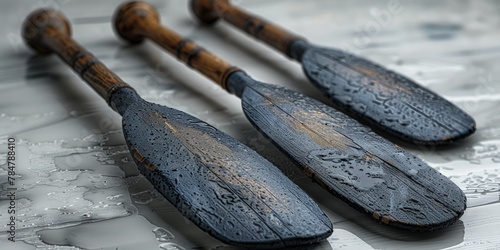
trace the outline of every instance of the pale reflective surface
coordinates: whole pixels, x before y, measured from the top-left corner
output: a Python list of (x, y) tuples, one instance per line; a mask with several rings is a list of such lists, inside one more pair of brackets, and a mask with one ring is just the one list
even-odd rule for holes
[[(17, 171), (17, 218), (16, 243), (8, 242), (6, 234), (8, 220), (6, 194), (1, 192), (0, 211), (0, 248), (5, 249), (173, 249), (213, 248), (222, 245), (181, 216), (138, 172), (125, 146), (119, 117), (58, 58), (35, 56), (22, 42), (19, 36), (21, 24), (27, 14), (38, 7), (47, 5), (61, 9), (72, 22), (74, 37), (132, 86), (147, 100), (180, 109), (208, 122), (239, 139), (269, 158), (319, 202), (334, 224), (335, 231), (329, 240), (310, 249), (492, 249), (499, 248), (498, 227), (500, 220), (500, 117), (497, 109), (500, 102), (500, 48), (498, 44), (500, 37), (500, 4), (493, 1), (398, 1), (399, 5), (390, 5), (391, 1), (248, 1), (233, 1), (244, 7), (301, 34), (314, 43), (345, 49), (368, 58), (408, 76), (451, 101), (471, 114), (477, 121), (477, 132), (467, 140), (442, 148), (403, 146), (451, 179), (466, 193), (469, 207), (460, 221), (447, 229), (432, 233), (415, 234), (378, 225), (331, 196), (308, 179), (252, 128), (241, 112), (239, 99), (230, 96), (150, 43), (135, 47), (128, 46), (118, 40), (111, 29), (110, 16), (121, 1), (2, 1), (0, 5), (3, 23), (0, 39), (0, 159), (2, 163), (6, 161), (7, 138), (16, 137)], [(289, 87), (321, 100), (326, 100), (307, 80), (298, 64), (290, 61), (225, 24), (217, 24), (214, 28), (200, 27), (189, 14), (186, 1), (179, 0), (161, 1), (152, 1), (162, 15), (162, 22), (215, 53), (244, 69), (256, 79)], [(0, 181), (4, 191), (7, 187), (7, 169), (3, 164), (0, 169)]]

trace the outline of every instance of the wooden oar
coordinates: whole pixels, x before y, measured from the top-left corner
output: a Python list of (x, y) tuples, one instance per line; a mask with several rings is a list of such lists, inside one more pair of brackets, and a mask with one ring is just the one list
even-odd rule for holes
[(255, 81), (240, 69), (232, 66), (162, 25), (159, 21), (159, 15), (151, 5), (143, 2), (130, 2), (119, 7), (114, 16), (115, 29), (122, 38), (134, 43), (140, 42), (145, 38), (149, 38), (191, 67), (197, 70), (232, 93), (241, 98), (243, 109), (247, 117), (256, 128), (299, 164), (305, 172), (326, 189), (360, 211), (379, 221), (397, 227), (413, 230), (433, 230), (445, 227), (456, 221), (463, 213), (466, 207), (466, 199), (462, 191), (450, 180), (414, 156), (384, 139), (346, 115), (313, 99), (288, 89)]
[(202, 229), (222, 241), (231, 244), (249, 247), (283, 247), (317, 242), (329, 236), (332, 232), (332, 224), (313, 200), (269, 162), (254, 151), (199, 119), (177, 110), (145, 101), (126, 83), (108, 69), (96, 58), (71, 38), (69, 22), (61, 13), (49, 10), (38, 10), (31, 14), (24, 24), (23, 35), (29, 45), (39, 52), (54, 52), (78, 74), (123, 117), (123, 133), (131, 153), (141, 172), (165, 198), (171, 202), (181, 213)]
[(301, 63), (305, 74), (316, 87), (333, 101), (334, 105), (355, 118), (395, 137), (418, 144), (446, 144), (466, 137), (475, 132), (475, 122), (470, 116), (448, 101), (438, 95), (407, 78), (372, 62), (340, 50), (319, 47), (309, 44), (306, 40), (262, 19), (236, 7), (231, 5), (228, 0), (191, 0), (191, 9), (198, 19), (206, 23), (213, 23), (220, 18), (273, 47), (279, 51)]

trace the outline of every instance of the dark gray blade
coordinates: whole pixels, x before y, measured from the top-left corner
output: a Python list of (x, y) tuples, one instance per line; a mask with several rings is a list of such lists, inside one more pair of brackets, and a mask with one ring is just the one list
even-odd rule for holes
[(466, 198), (458, 186), (419, 159), (379, 136), (353, 119), (313, 99), (293, 91), (281, 87), (256, 82), (245, 86), (242, 95), (243, 109), (247, 117), (263, 134), (269, 138), (282, 150), (300, 164), (306, 173), (331, 192), (358, 210), (384, 223), (411, 230), (428, 231), (445, 227), (456, 221), (463, 213), (466, 207)]
[(338, 50), (309, 46), (302, 58), (303, 69), (309, 79), (333, 101), (337, 107), (352, 115), (358, 119), (363, 120), (388, 133), (406, 140), (421, 144), (437, 144), (448, 143), (468, 136), (475, 131), (475, 121), (467, 114), (453, 104), (427, 89), (404, 77), (369, 61)]
[(162, 195), (168, 199), (181, 213), (202, 229), (227, 244), (242, 245), (249, 247), (279, 247), (316, 242), (325, 238), (332, 233), (332, 224), (314, 201), (270, 163), (254, 151), (204, 122), (177, 110), (140, 100), (130, 105), (123, 115), (123, 129), (130, 151), (141, 171)]

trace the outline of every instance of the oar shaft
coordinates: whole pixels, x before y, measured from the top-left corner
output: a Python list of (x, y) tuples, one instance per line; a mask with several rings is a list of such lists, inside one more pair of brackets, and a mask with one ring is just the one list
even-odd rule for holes
[(102, 97), (109, 103), (111, 95), (117, 90), (124, 87), (131, 88), (131, 87), (111, 71), (92, 54), (71, 38), (71, 31), (70, 26), (65, 17), (60, 13), (56, 11), (43, 9), (33, 13), (25, 22), (23, 26), (23, 35), (28, 44), (34, 49), (43, 53), (55, 53), (67, 64)]
[(241, 71), (240, 69), (231, 65), (213, 54), (198, 46), (193, 42), (185, 38), (173, 31), (161, 25), (158, 13), (149, 4), (138, 2), (132, 2), (122, 6), (117, 12), (115, 16), (115, 27), (120, 36), (132, 42), (139, 42), (144, 38), (148, 38), (188, 65), (206, 76), (218, 84), (225, 89), (227, 89), (227, 80), (229, 75), (237, 71)]
[(195, 43), (183, 37), (171, 30), (161, 25), (156, 25), (156, 29), (152, 28), (148, 29), (152, 32), (148, 32), (150, 39), (176, 57), (187, 65), (195, 69), (225, 89), (227, 89), (227, 80), (230, 74), (239, 70), (237, 67), (231, 65), (227, 62), (195, 44)]
[(262, 18), (251, 14), (230, 4), (229, 0), (191, 0), (191, 8), (195, 15), (201, 20), (208, 23), (214, 22), (219, 18), (221, 18), (252, 36), (266, 43), (290, 57), (292, 57), (290, 46), (296, 41), (305, 39), (284, 29), (281, 27), (268, 22)]

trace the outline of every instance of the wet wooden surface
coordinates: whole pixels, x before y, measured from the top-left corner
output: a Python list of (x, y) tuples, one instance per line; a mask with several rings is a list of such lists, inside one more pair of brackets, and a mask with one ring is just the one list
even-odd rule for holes
[[(0, 1), (3, 24), (0, 39), (0, 159), (4, 162), (8, 137), (16, 137), (17, 169), (20, 175), (16, 182), (18, 189), (18, 243), (9, 243), (6, 238), (7, 210), (4, 191), (0, 203), (0, 245), (9, 249), (34, 249), (57, 245), (59, 249), (89, 248), (116, 249), (167, 249), (174, 246), (180, 249), (213, 248), (223, 245), (186, 220), (140, 176), (127, 149), (121, 132), (120, 117), (57, 58), (36, 56), (22, 42), (20, 37), (21, 23), (29, 12), (42, 5), (50, 5), (63, 11), (72, 20), (74, 37), (140, 93), (147, 100), (177, 108), (209, 122), (260, 152), (278, 165), (320, 204), (334, 224), (334, 235), (312, 249), (494, 249), (500, 247), (497, 230), (500, 219), (500, 147), (500, 117), (496, 108), (500, 103), (500, 65), (498, 61), (500, 33), (499, 3), (492, 1), (399, 1), (395, 12), (394, 1), (333, 1), (319, 0), (303, 2), (281, 1), (238, 1), (234, 2), (320, 44), (342, 48), (376, 61), (415, 80), (441, 95), (471, 114), (477, 122), (477, 133), (456, 145), (444, 147), (416, 147), (401, 145), (452, 180), (466, 193), (468, 209), (458, 222), (445, 230), (432, 233), (415, 234), (397, 230), (375, 223), (328, 194), (304, 175), (253, 129), (243, 115), (238, 98), (230, 96), (204, 78), (162, 52), (150, 42), (133, 48), (120, 41), (112, 31), (111, 16), (121, 1), (24, 1)], [(199, 26), (188, 10), (187, 1), (176, 0), (162, 1), (152, 1), (158, 9), (164, 23), (231, 62), (245, 68), (248, 73), (259, 80), (280, 84), (327, 102), (307, 81), (300, 66), (222, 23), (211, 28)], [(5, 188), (6, 172), (3, 164), (0, 171), (0, 180)]]

